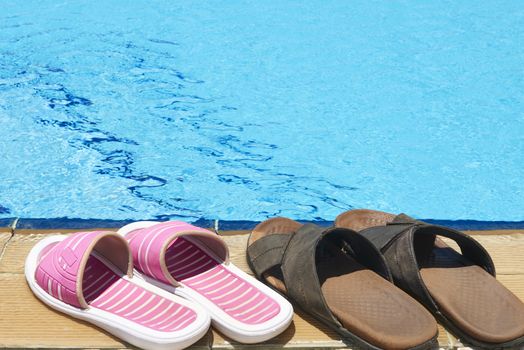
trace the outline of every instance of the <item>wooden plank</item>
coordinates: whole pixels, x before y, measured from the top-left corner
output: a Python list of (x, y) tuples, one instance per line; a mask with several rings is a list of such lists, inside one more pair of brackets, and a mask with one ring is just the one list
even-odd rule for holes
[[(49, 235), (45, 234), (15, 234), (8, 243), (0, 263), (0, 316), (0, 347), (27, 348), (130, 348), (128, 344), (123, 342), (104, 331), (86, 322), (78, 320), (53, 310), (38, 300), (27, 286), (23, 273), (25, 258), (34, 244)], [(211, 331), (194, 346), (195, 349), (210, 349)], [(0, 241), (6, 238), (1, 233)]]
[[(83, 228), (85, 229), (59, 229), (61, 230), (53, 229), (37, 229), (39, 230), (31, 229), (16, 229), (15, 232), (17, 234), (52, 234), (58, 232), (60, 232), (60, 234), (67, 234), (79, 232), (94, 231), (111, 231), (115, 232), (119, 229), (115, 228), (91, 228), (87, 229)], [(213, 231), (215, 230), (212, 228), (205, 228)]]
[[(68, 317), (49, 308), (35, 298), (25, 283), (23, 272), (25, 258), (33, 245), (49, 234), (28, 233), (11, 235), (7, 233), (0, 233), (0, 247), (6, 245), (0, 263), (0, 316), (0, 347), (85, 348), (125, 348), (127, 345), (90, 324)], [(247, 349), (258, 348), (279, 348), (283, 347), (335, 349), (349, 347), (340, 340), (337, 334), (297, 308), (293, 323), (288, 330), (266, 343), (254, 345), (243, 345), (233, 342), (215, 331), (210, 331), (206, 337), (197, 344), (195, 348), (209, 348), (211, 343), (217, 349), (243, 348)], [(498, 279), (524, 301), (524, 234), (515, 233), (510, 235), (474, 235), (492, 255), (499, 272)], [(223, 236), (230, 249), (232, 263), (251, 274), (245, 258), (247, 235), (231, 235), (226, 232)], [(439, 341), (443, 348), (454, 342), (441, 327)]]
[(473, 230), (475, 231), (470, 230), (462, 231), (470, 235), (476, 236), (480, 235), (485, 236), (494, 236), (507, 235), (520, 234), (524, 234), (524, 230), (523, 229), (519, 229), (515, 230), (514, 229), (510, 230), (484, 230), (478, 231), (480, 230)]
[[(37, 230), (29, 229), (17, 229), (16, 228), (15, 233), (19, 235), (40, 234), (55, 234), (57, 233), (57, 229), (41, 229)], [(88, 229), (61, 229), (59, 230), (60, 234), (67, 234), (79, 232), (94, 231), (117, 231), (117, 229), (111, 228), (92, 228)]]
[[(462, 231), (470, 235), (477, 236), (477, 235), (488, 236), (512, 235), (515, 234), (524, 234), (524, 229), (519, 229), (515, 230), (511, 229), (509, 230), (482, 230), (480, 231), (476, 230), (474, 231), (470, 230)], [(250, 230), (233, 230), (229, 231), (219, 230), (219, 234), (223, 236), (230, 235), (236, 235), (249, 234)]]
[(47, 348), (62, 347), (77, 347), (121, 348), (126, 346), (123, 343), (101, 330), (85, 322), (66, 316), (51, 309), (37, 299), (27, 286), (24, 275), (3, 273), (0, 276), (0, 312), (1, 316), (0, 321), (0, 347), (43, 347)]
[(13, 236), (13, 234), (9, 232), (3, 232), (5, 233), (0, 233), (0, 264), (1, 262), (7, 247), (7, 244), (9, 241)]
[(325, 349), (336, 349), (348, 347), (335, 332), (325, 326), (312, 318), (300, 310), (296, 310), (293, 321), (288, 329), (279, 335), (272, 339), (263, 343), (246, 345), (238, 343), (230, 339), (213, 329), (213, 349), (243, 349), (260, 348), (267, 349), (274, 348), (291, 347), (300, 348), (311, 347)]
[[(55, 311), (38, 300), (33, 294), (27, 285), (23, 274), (0, 273), (0, 325), (0, 347), (19, 348), (130, 348), (130, 346), (101, 329), (90, 324)], [(211, 332), (194, 346), (195, 349), (209, 349)]]
[[(3, 232), (5, 233), (0, 233), (0, 255), (4, 249), (6, 245), (6, 244), (12, 236), (12, 234), (11, 233)], [(1, 254), (0, 257), (1, 259)]]
[(32, 247), (39, 241), (50, 235), (38, 234), (31, 234), (23, 235), (15, 234), (9, 241), (6, 247), (2, 258), (0, 261), (0, 273), (10, 273), (23, 274), (25, 259)]
[[(313, 318), (295, 306), (295, 313), (292, 326), (279, 336), (261, 345), (265, 348), (283, 347), (281, 346), (304, 348), (302, 347), (337, 348), (347, 348), (348, 345), (341, 341), (338, 334), (323, 324)], [(220, 232), (230, 249), (230, 258), (231, 262), (252, 276), (253, 274), (247, 263), (245, 252), (247, 244), (248, 236), (247, 231), (236, 231), (234, 235)], [(222, 349), (237, 348), (241, 345), (225, 337), (218, 332), (213, 331), (213, 348)], [(443, 346), (449, 345), (449, 339), (444, 328), (439, 325), (439, 343)]]
[(513, 275), (499, 275), (497, 276), (497, 280), (498, 280), (524, 302), (524, 275), (520, 274), (517, 274)]
[(486, 248), (492, 257), (496, 268), (497, 274), (501, 275), (506, 274), (520, 274), (524, 275), (524, 233), (519, 234), (505, 235), (493, 236), (495, 235), (475, 235), (474, 238), (481, 243), (480, 244)]
[[(496, 267), (497, 275), (512, 274), (524, 274), (524, 233), (514, 233), (510, 235), (483, 235), (473, 234), (472, 237), (480, 243), (490, 254)], [(459, 251), (460, 250), (457, 244), (449, 239), (444, 239), (447, 244)]]
[(248, 235), (230, 235), (228, 236), (221, 236), (229, 247), (230, 255), (230, 261), (242, 270), (254, 277), (253, 273), (248, 265), (246, 258), (246, 251), (247, 245)]

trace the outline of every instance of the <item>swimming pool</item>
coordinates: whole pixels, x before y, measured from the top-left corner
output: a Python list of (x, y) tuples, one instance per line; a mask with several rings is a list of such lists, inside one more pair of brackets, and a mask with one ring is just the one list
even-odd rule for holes
[(422, 218), (494, 220), (524, 220), (524, 10), (518, 1), (475, 4), (448, 2), (399, 2), (395, 6), (387, 1), (228, 2), (110, 1), (104, 7), (91, 2), (60, 1), (23, 2), (3, 1), (0, 19), (0, 168), (0, 217), (56, 218), (61, 217), (128, 219), (160, 218), (259, 220), (275, 215), (309, 220), (334, 218), (339, 212), (351, 208), (366, 207), (392, 212), (406, 212)]

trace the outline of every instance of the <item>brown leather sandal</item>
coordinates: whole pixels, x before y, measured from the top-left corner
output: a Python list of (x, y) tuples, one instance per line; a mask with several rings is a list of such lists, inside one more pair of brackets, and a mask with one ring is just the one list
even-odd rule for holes
[[(404, 214), (396, 215), (370, 210), (352, 210), (338, 215), (334, 226), (355, 230), (367, 238), (383, 253), (396, 285), (411, 295), (420, 302), (452, 333), (464, 343), (486, 349), (524, 348), (524, 303), (495, 279), (495, 267), (487, 251), (476, 241), (464, 233), (451, 229), (418, 221)], [(445, 237), (456, 242), (460, 248), (460, 253), (447, 245), (438, 236)]]
[(279, 291), (304, 310), (338, 332), (355, 345), (365, 349), (432, 349), (438, 347), (436, 321), (426, 309), (407, 294), (390, 283), (391, 276), (379, 251), (365, 238), (352, 230), (337, 228), (324, 228), (311, 224), (303, 225), (287, 218), (273, 218), (258, 225), (252, 232), (248, 241), (247, 254), (248, 263), (258, 278)]

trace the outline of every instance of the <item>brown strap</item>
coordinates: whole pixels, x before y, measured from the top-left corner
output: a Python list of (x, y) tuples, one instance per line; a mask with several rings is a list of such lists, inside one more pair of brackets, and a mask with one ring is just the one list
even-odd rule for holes
[(270, 234), (255, 241), (255, 242), (248, 246), (247, 251), (247, 257), (253, 270), (258, 278), (262, 279), (263, 274), (273, 267), (281, 265), (285, 250), (292, 236), (291, 234)]
[(259, 278), (272, 267), (281, 266), (287, 296), (310, 313), (337, 328), (344, 328), (331, 311), (325, 300), (321, 287), (317, 271), (317, 255), (323, 253), (317, 250), (320, 241), (328, 237), (333, 244), (348, 255), (354, 255), (361, 263), (389, 280), (393, 280), (381, 253), (365, 237), (352, 230), (343, 228), (326, 228), (311, 224), (305, 224), (293, 233), (271, 234), (260, 238), (247, 248), (247, 257), (251, 266)]
[(330, 310), (324, 298), (316, 268), (316, 249), (319, 241), (327, 234), (333, 231), (313, 224), (306, 224), (296, 231), (292, 236), (286, 250), (281, 266), (287, 291), (289, 297), (311, 313), (329, 323), (336, 325), (337, 329), (341, 327), (340, 323)]
[[(360, 233), (370, 240), (384, 255), (393, 276), (396, 285), (409, 293), (431, 309), (438, 310), (437, 306), (427, 289), (420, 275), (419, 261), (426, 259), (433, 249), (435, 241), (437, 235), (452, 239), (458, 244), (464, 257), (483, 268), (495, 277), (495, 268), (491, 258), (485, 249), (477, 242), (469, 236), (461, 232), (444, 227), (427, 224), (423, 222), (414, 220), (406, 215), (402, 214), (386, 225), (364, 229)], [(415, 236), (419, 236), (418, 240), (423, 244), (414, 246)]]

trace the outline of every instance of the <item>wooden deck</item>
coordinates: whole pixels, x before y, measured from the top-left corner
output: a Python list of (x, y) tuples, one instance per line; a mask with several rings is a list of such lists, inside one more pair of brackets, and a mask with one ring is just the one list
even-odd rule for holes
[[(25, 256), (36, 242), (50, 234), (58, 234), (52, 231), (21, 231), (11, 232), (8, 228), (0, 229), (0, 347), (15, 348), (97, 348), (101, 349), (120, 348), (130, 348), (130, 345), (89, 324), (72, 318), (52, 310), (35, 298), (26, 284), (23, 273)], [(283, 334), (265, 343), (247, 346), (232, 342), (214, 330), (210, 330), (204, 338), (194, 345), (191, 349), (231, 349), (280, 348), (285, 347), (327, 349), (347, 348), (351, 346), (338, 339), (338, 335), (297, 309), (293, 323)], [(492, 256), (497, 267), (498, 279), (524, 301), (524, 231), (476, 231), (470, 233), (485, 246)], [(247, 236), (245, 231), (219, 232), (229, 244), (232, 262), (244, 270), (250, 272), (245, 260), (245, 251)], [(456, 348), (462, 346), (442, 328), (440, 328), (439, 342), (443, 348)]]

